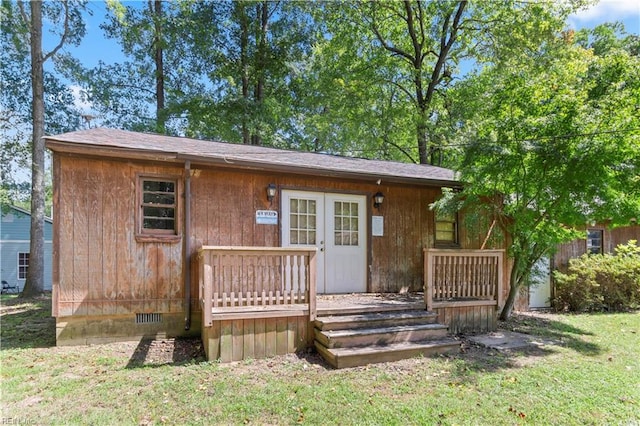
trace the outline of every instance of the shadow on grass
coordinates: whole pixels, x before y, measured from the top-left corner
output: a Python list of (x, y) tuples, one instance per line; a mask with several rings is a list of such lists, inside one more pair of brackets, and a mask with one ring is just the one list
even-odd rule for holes
[(125, 368), (128, 369), (161, 367), (169, 365), (174, 366), (203, 362), (207, 360), (200, 338), (191, 338), (157, 339), (153, 337), (149, 337), (141, 339), (131, 356)]
[(55, 320), (51, 315), (51, 297), (50, 293), (38, 297), (21, 299), (16, 295), (3, 295), (0, 304), (0, 320), (2, 324), (0, 330), (1, 350), (33, 348), (45, 348), (55, 346)]
[(501, 328), (507, 330), (535, 336), (551, 341), (560, 346), (566, 347), (586, 356), (596, 356), (602, 353), (602, 348), (598, 345), (584, 340), (581, 336), (594, 336), (593, 332), (578, 328), (566, 323), (535, 314), (515, 314), (507, 321), (500, 324)]
[(523, 348), (504, 350), (490, 349), (465, 340), (461, 353), (453, 356), (456, 367), (454, 374), (463, 381), (470, 380), (473, 372), (494, 372), (507, 369), (518, 368), (535, 361), (536, 358), (547, 357), (558, 353), (558, 348), (563, 347), (573, 350), (582, 356), (591, 357), (602, 354), (604, 349), (597, 344), (584, 340), (583, 336), (594, 336), (593, 332), (581, 329), (557, 320), (533, 314), (514, 314), (508, 321), (499, 323), (499, 330), (506, 330), (529, 335), (535, 343)]

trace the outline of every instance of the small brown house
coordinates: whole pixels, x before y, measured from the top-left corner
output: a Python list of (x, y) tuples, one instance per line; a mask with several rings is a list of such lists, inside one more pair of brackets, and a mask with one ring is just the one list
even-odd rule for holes
[(553, 258), (553, 268), (564, 270), (568, 265), (570, 259), (576, 258), (586, 253), (596, 254), (613, 253), (618, 245), (625, 244), (632, 240), (640, 241), (640, 226), (636, 223), (626, 226), (612, 228), (606, 224), (602, 223), (597, 223), (586, 227), (584, 231), (584, 238), (579, 238), (568, 243), (559, 245), (558, 249)]
[(436, 217), (428, 205), (441, 196), (441, 187), (459, 187), (454, 171), (432, 166), (369, 160), (138, 133), (100, 128), (46, 137), (46, 145), (53, 153), (54, 183), (54, 229), (53, 314), (56, 318), (58, 344), (78, 344), (163, 335), (172, 336), (202, 333), (210, 357), (224, 357), (225, 346), (233, 347), (231, 359), (247, 358), (295, 350), (311, 343), (317, 313), (316, 295), (423, 292), (426, 307), (454, 332), (467, 327), (486, 329), (495, 326), (495, 312), (507, 290), (503, 250), (477, 251), (487, 232), (471, 232), (459, 224), (463, 216)]

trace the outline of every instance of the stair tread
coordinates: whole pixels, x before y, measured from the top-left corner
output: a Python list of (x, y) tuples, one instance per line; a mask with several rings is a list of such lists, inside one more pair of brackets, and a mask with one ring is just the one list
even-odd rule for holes
[(396, 343), (385, 345), (372, 345), (360, 347), (334, 348), (327, 348), (323, 346), (316, 341), (315, 346), (325, 359), (333, 366), (339, 368), (356, 366), (379, 362), (393, 361), (408, 358), (419, 355), (424, 351), (427, 353), (442, 352), (447, 352), (460, 347), (460, 341), (453, 338), (442, 338), (435, 340)]
[(382, 305), (377, 303), (371, 304), (357, 304), (345, 306), (317, 306), (317, 312), (318, 316), (328, 316), (339, 315), (360, 314), (382, 312), (393, 312), (411, 310), (425, 310), (425, 306), (424, 302), (411, 302), (413, 303), (391, 304), (384, 304)]
[(317, 317), (316, 321), (327, 323), (364, 321), (393, 318), (402, 319), (407, 319), (425, 317), (436, 317), (436, 313), (424, 310), (405, 310), (401, 311), (397, 311), (347, 315), (339, 315), (321, 316)]
[(435, 323), (430, 323), (426, 324), (403, 325), (382, 327), (371, 327), (350, 329), (338, 330), (325, 330), (320, 332), (330, 338), (355, 336), (360, 335), (371, 335), (385, 333), (390, 333), (425, 330), (434, 330), (447, 329), (446, 325)]

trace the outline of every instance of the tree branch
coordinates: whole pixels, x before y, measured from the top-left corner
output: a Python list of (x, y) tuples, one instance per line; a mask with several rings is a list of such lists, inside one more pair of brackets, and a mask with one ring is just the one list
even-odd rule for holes
[(70, 31), (69, 26), (69, 7), (68, 0), (64, 0), (63, 3), (65, 12), (64, 27), (64, 31), (62, 35), (58, 44), (56, 47), (43, 57), (43, 63), (45, 62), (58, 52), (63, 46), (68, 36)]
[(443, 24), (440, 46), (440, 50), (437, 61), (434, 67), (425, 97), (425, 102), (428, 104), (431, 100), (436, 87), (440, 83), (442, 70), (451, 49), (456, 40), (458, 30), (460, 26), (462, 15), (467, 4), (467, 0), (459, 2), (452, 24), (449, 24), (451, 13), (447, 16)]
[(378, 40), (382, 45), (384, 49), (388, 51), (398, 55), (404, 58), (411, 64), (415, 63), (415, 58), (408, 53), (394, 46), (389, 44), (382, 36), (376, 24), (375, 19), (373, 19), (371, 23), (371, 27), (374, 34)]

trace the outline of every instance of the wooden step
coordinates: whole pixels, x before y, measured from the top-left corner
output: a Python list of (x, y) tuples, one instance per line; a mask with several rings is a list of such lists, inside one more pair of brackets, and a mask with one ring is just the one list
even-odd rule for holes
[(414, 310), (425, 310), (425, 302), (404, 302), (402, 303), (385, 303), (356, 304), (345, 306), (317, 306), (317, 316), (351, 315), (356, 314), (387, 312)]
[(441, 324), (429, 323), (427, 324), (416, 324), (395, 326), (374, 328), (363, 328), (340, 330), (322, 330), (315, 329), (315, 339), (320, 343), (328, 348), (338, 348), (353, 347), (371, 345), (385, 345), (402, 342), (413, 341), (420, 341), (428, 339), (440, 338), (447, 335), (447, 326)]
[(351, 348), (327, 348), (318, 342), (315, 343), (316, 348), (326, 361), (335, 368), (345, 368), (366, 365), (365, 364), (395, 361), (420, 356), (429, 356), (446, 353), (454, 353), (460, 351), (460, 342), (453, 338), (444, 338), (440, 339), (417, 342), (408, 342), (396, 343), (388, 345), (379, 345)]
[(315, 321), (315, 327), (321, 330), (339, 330), (359, 328), (383, 327), (418, 324), (435, 323), (437, 317), (436, 313), (423, 310), (405, 310), (399, 311), (372, 313), (349, 315), (339, 315), (318, 317)]

